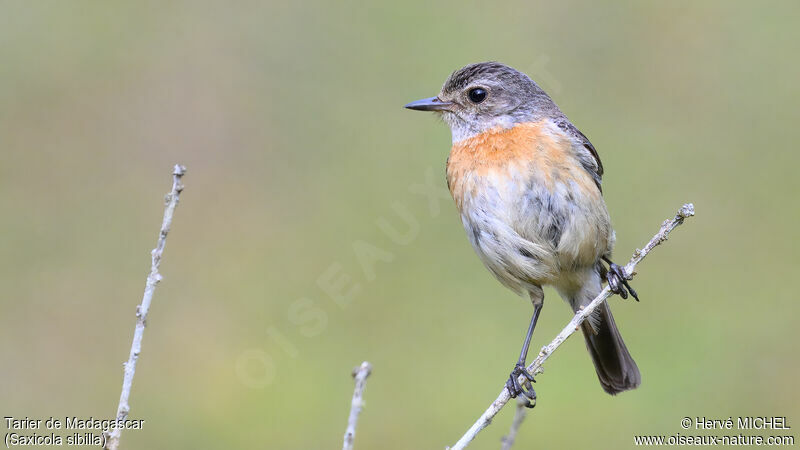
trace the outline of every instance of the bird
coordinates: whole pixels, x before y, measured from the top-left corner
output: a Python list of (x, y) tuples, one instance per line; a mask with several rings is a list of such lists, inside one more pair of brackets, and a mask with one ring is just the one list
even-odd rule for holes
[[(451, 130), (452, 144), (446, 164), (446, 181), (471, 246), (487, 269), (506, 287), (531, 301), (533, 312), (518, 360), (505, 384), (512, 399), (522, 394), (525, 406), (535, 407), (536, 393), (531, 384), (535, 379), (526, 369), (527, 352), (544, 302), (543, 286), (551, 286), (575, 312), (589, 304), (601, 291), (605, 281), (613, 292), (627, 299), (629, 293), (638, 301), (638, 294), (629, 284), (624, 270), (610, 259), (616, 238), (602, 192), (603, 166), (597, 151), (585, 135), (578, 130), (543, 89), (527, 75), (504, 64), (492, 61), (470, 64), (453, 72), (446, 80), (438, 95), (409, 103), (405, 107), (412, 110), (431, 111), (439, 115)], [(639, 387), (642, 375), (622, 338), (606, 301), (581, 326), (587, 348), (603, 390), (612, 395)], [(517, 380), (523, 374), (523, 384)]]

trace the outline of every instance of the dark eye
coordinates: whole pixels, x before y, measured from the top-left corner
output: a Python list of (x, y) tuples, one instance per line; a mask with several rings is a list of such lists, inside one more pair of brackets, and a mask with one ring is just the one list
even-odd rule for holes
[(480, 103), (485, 99), (487, 95), (487, 91), (482, 88), (473, 88), (468, 92), (468, 96), (471, 101), (475, 103)]

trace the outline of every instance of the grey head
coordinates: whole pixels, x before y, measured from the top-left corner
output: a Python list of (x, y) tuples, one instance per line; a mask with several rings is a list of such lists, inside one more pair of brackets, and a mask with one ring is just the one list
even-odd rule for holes
[(452, 73), (443, 86), (439, 95), (407, 104), (406, 108), (440, 113), (444, 121), (450, 126), (454, 143), (494, 128), (510, 128), (519, 123), (538, 121), (544, 118), (560, 119), (564, 116), (548, 95), (528, 76), (506, 65), (496, 62), (484, 62), (468, 65)]

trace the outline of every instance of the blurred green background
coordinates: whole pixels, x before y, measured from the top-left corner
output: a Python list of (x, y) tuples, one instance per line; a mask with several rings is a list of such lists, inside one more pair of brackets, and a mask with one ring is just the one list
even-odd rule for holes
[[(635, 284), (642, 303), (611, 299), (617, 320), (643, 375), (642, 388), (613, 398), (602, 392), (581, 338), (570, 339), (549, 362), (537, 385), (539, 403), (520, 433), (517, 448), (630, 448), (635, 434), (693, 434), (678, 425), (682, 417), (786, 416), (793, 427), (800, 425), (797, 286), (799, 204), (797, 125), (800, 117), (798, 2), (668, 2), (392, 2), (40, 2), (6, 1), (0, 7), (0, 362), (0, 416), (114, 416), (133, 326), (174, 163), (187, 164), (186, 186), (169, 239), (132, 392), (131, 417), (146, 419), (144, 430), (123, 432), (123, 448), (236, 448), (316, 449), (340, 447), (352, 393), (351, 368), (366, 359), (374, 365), (355, 445), (362, 449), (442, 448), (455, 442), (497, 394), (514, 363), (529, 319), (530, 305), (502, 287), (483, 268), (468, 243), (451, 200), (430, 201), (420, 185), (442, 192), (450, 131), (432, 116), (403, 110), (403, 103), (435, 94), (451, 71), (471, 62), (497, 59), (529, 74), (542, 85), (599, 150), (605, 166), (604, 192), (617, 232), (617, 261), (629, 258), (683, 202), (694, 201), (698, 214), (642, 265)], [(569, 320), (570, 311), (550, 289), (532, 348), (542, 347)], [(496, 449), (514, 414), (508, 407), (473, 445), (477, 449)], [(381, 260), (363, 266), (364, 251)], [(386, 234), (387, 223), (401, 236)]]

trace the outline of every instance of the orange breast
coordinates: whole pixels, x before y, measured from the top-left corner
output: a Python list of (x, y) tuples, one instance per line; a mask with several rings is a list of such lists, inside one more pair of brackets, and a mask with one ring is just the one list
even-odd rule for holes
[(585, 192), (599, 196), (600, 194), (591, 177), (579, 164), (572, 147), (572, 139), (548, 121), (517, 124), (513, 128), (491, 130), (454, 144), (449, 155), (447, 167), (447, 175), (448, 185), (460, 211), (463, 206), (464, 200), (477, 194), (484, 182), (501, 180), (525, 183), (531, 178), (552, 191), (556, 183), (574, 182)]

